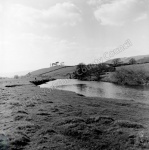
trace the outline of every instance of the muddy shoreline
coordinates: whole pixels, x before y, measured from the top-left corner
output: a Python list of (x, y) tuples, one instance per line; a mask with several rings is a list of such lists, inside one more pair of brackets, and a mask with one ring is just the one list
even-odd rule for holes
[(149, 126), (149, 105), (142, 103), (136, 103), (135, 101), (121, 100), (102, 98), (91, 98), (82, 96), (72, 92), (56, 90), (43, 89), (30, 83), (29, 80), (5, 80), (0, 82), (0, 118), (0, 150), (22, 150), (20, 149), (29, 150), (125, 150), (132, 150), (149, 149), (149, 136), (148, 132)]

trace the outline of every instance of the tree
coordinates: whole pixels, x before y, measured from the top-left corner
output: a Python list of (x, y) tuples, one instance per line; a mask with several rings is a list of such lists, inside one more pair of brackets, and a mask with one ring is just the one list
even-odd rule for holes
[(121, 65), (121, 59), (119, 58), (117, 58), (112, 61), (112, 62), (115, 67), (119, 65), (120, 63)]
[(81, 63), (77, 65), (76, 70), (74, 73), (74, 78), (81, 80), (85, 80), (85, 79), (89, 74), (88, 75), (89, 72), (86, 65), (83, 63)]
[(136, 64), (137, 63), (135, 59), (133, 58), (132, 57), (129, 61), (129, 64), (133, 65), (131, 64)]
[(107, 64), (99, 64), (95, 67), (97, 68), (94, 68), (93, 72), (96, 78), (96, 80), (100, 80), (101, 79), (101, 75), (104, 75), (106, 71), (107, 73), (109, 71), (109, 67), (107, 66), (105, 65)]

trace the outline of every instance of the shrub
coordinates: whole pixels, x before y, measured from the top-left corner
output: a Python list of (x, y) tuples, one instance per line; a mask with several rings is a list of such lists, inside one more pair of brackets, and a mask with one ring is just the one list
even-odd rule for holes
[(144, 71), (132, 70), (124, 69), (120, 69), (122, 70), (117, 70), (115, 74), (115, 78), (116, 78), (118, 84), (129, 85), (140, 85), (144, 84), (148, 82), (148, 78), (145, 73)]

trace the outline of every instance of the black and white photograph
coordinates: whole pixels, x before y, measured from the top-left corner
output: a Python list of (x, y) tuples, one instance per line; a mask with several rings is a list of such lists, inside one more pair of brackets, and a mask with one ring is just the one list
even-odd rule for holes
[(149, 150), (149, 0), (0, 0), (0, 150)]

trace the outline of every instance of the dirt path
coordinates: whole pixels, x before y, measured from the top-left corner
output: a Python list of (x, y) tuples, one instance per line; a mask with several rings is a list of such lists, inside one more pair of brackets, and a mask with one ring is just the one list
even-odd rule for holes
[(99, 98), (89, 98), (82, 96), (80, 96), (72, 92), (61, 91), (55, 90), (51, 91), (47, 89), (42, 89), (26, 82), (25, 84), (20, 82), (18, 83), (11, 82), (11, 85), (19, 85), (5, 88), (6, 84), (0, 87), (0, 150), (4, 150), (8, 149), (15, 150), (22, 150), (20, 149), (29, 150), (125, 150), (134, 150), (149, 149), (149, 139), (148, 135), (149, 123), (149, 105), (141, 103), (135, 103), (134, 101), (118, 100)]

